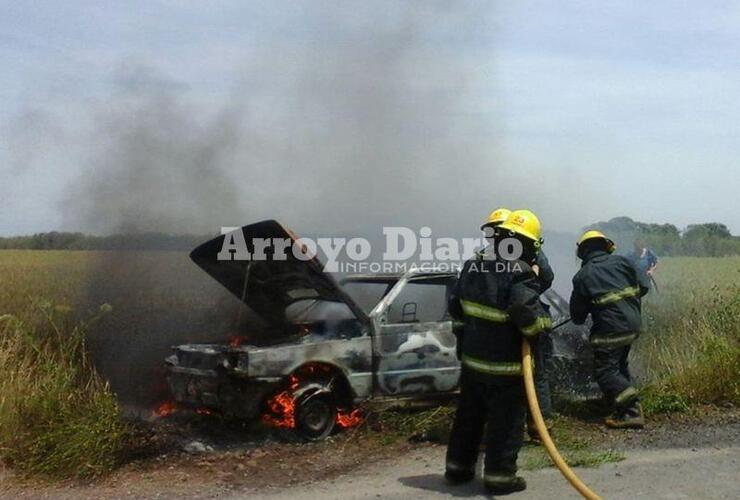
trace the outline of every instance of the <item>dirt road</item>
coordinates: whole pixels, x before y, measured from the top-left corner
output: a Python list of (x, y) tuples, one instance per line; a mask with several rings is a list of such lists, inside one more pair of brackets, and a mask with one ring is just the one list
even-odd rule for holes
[[(577, 469), (578, 475), (606, 499), (740, 499), (740, 446), (663, 449), (657, 450), (634, 450), (627, 452), (625, 461), (605, 465), (595, 469)], [(232, 496), (233, 500), (248, 498), (276, 500), (293, 500), (300, 498), (350, 500), (373, 499), (426, 499), (460, 497), (475, 498), (487, 498), (479, 481), (460, 487), (449, 487), (440, 473), (444, 458), (444, 448), (438, 445), (415, 451), (397, 460), (384, 462), (327, 482), (256, 494)], [(524, 472), (529, 486), (527, 491), (509, 497), (540, 499), (580, 498), (554, 468)]]
[[(235, 448), (195, 454), (174, 451), (128, 464), (107, 477), (87, 484), (71, 482), (60, 483), (26, 482), (0, 466), (0, 499), (60, 499), (77, 500), (162, 498), (169, 499), (264, 499), (269, 500), (324, 499), (426, 499), (460, 497), (485, 498), (480, 481), (456, 488), (447, 487), (442, 476), (445, 447), (438, 444), (403, 442), (383, 443), (378, 433), (358, 431), (338, 435), (327, 441), (309, 444), (274, 441), (245, 441)], [(646, 430), (611, 432), (597, 424), (570, 420), (571, 429), (597, 450), (614, 450), (626, 460), (592, 469), (578, 468), (577, 473), (606, 499), (740, 499), (740, 410), (731, 408), (713, 408), (692, 413), (654, 417)], [(530, 485), (527, 491), (511, 498), (579, 498), (554, 468), (521, 471)], [(525, 456), (539, 449), (528, 443), (523, 452)], [(180, 437), (194, 436), (191, 430)], [(236, 436), (227, 433), (228, 441)]]

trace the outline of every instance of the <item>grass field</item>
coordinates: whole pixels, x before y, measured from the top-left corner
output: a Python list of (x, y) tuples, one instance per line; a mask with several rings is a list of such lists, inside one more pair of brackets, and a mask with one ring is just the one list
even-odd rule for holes
[(179, 342), (210, 340), (208, 335), (224, 325), (224, 318), (234, 316), (219, 313), (224, 304), (235, 307), (217, 286), (210, 285), (189, 262), (185, 253), (131, 253), (55, 251), (1, 251), (0, 256), (0, 434), (0, 460), (25, 473), (50, 477), (84, 477), (102, 474), (114, 468), (129, 435), (121, 417), (123, 405), (149, 405), (166, 396), (161, 366), (170, 346)]
[(650, 294), (644, 303), (644, 333), (635, 347), (636, 354), (645, 372), (645, 377), (649, 385), (645, 390), (647, 409), (651, 411), (669, 411), (684, 408), (691, 403), (727, 403), (740, 404), (740, 257), (714, 258), (681, 258), (663, 258), (657, 277), (661, 292)]
[[(237, 302), (191, 264), (184, 253), (164, 252), (0, 251), (0, 420), (0, 459), (25, 472), (55, 477), (100, 475), (115, 466), (128, 433), (119, 416), (122, 405), (149, 405), (166, 396), (160, 365), (172, 344), (225, 339), (237, 313)], [(724, 258), (662, 258), (657, 277), (661, 293), (652, 293), (644, 303), (645, 331), (635, 348), (636, 364), (642, 368), (646, 410), (650, 412), (680, 411), (695, 403), (740, 403), (740, 257)]]

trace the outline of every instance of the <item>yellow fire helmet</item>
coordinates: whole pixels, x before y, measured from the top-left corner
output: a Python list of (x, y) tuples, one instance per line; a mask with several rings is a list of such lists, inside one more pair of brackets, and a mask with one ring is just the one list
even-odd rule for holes
[(502, 207), (492, 211), (489, 215), (485, 223), (481, 226), (481, 230), (489, 226), (495, 226), (500, 224), (504, 222), (511, 213), (511, 210)]
[(581, 236), (577, 242), (577, 247), (580, 247), (585, 241), (595, 239), (602, 239), (606, 241), (607, 247), (607, 251), (612, 254), (616, 249), (615, 243), (604, 234), (600, 231), (596, 230), (588, 230)]
[(543, 242), (541, 235), (541, 225), (537, 216), (532, 212), (528, 210), (515, 210), (507, 217), (506, 221), (499, 226), (502, 229), (510, 231), (514, 233), (525, 237), (533, 241), (536, 248), (540, 247)]

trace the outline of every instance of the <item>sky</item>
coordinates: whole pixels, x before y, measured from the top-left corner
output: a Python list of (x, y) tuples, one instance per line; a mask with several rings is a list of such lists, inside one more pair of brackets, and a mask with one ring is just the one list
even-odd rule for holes
[(194, 231), (276, 217), (312, 232), (383, 224), (430, 225), (446, 232), (457, 226), (476, 228), (487, 212), (500, 205), (534, 209), (548, 229), (573, 232), (590, 223), (623, 215), (647, 222), (689, 224), (719, 220), (740, 235), (740, 170), (740, 2), (457, 1), (209, 1), (70, 1), (0, 2), (0, 186), (0, 235), (64, 229), (106, 233), (130, 228)]

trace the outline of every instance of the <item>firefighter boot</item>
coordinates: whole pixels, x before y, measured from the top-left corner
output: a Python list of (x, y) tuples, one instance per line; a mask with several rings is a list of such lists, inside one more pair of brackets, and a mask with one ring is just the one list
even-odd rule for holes
[(524, 478), (513, 474), (487, 473), (484, 476), (484, 486), (488, 493), (495, 495), (504, 495), (525, 490), (526, 488), (526, 482)]
[(616, 429), (641, 429), (645, 427), (645, 422), (642, 409), (640, 403), (635, 403), (629, 408), (619, 411), (605, 420), (605, 426)]

